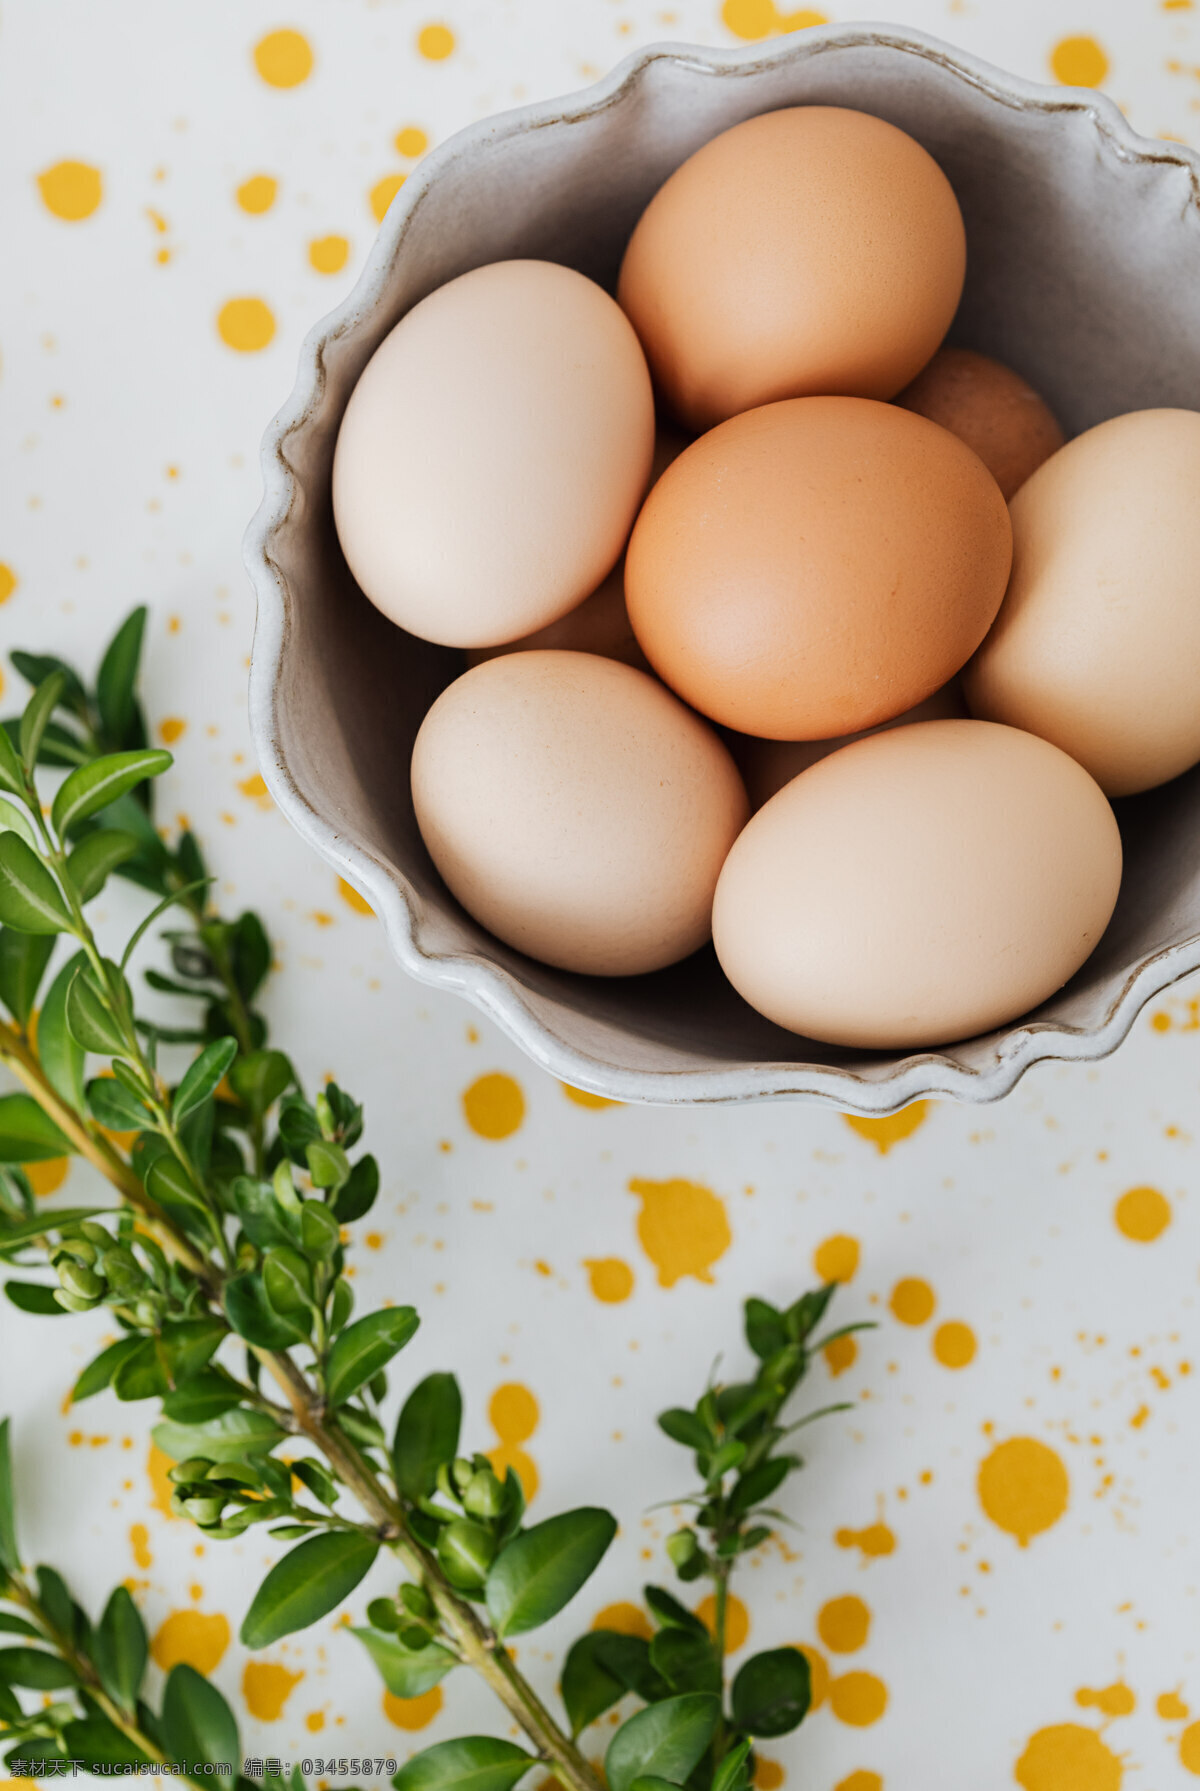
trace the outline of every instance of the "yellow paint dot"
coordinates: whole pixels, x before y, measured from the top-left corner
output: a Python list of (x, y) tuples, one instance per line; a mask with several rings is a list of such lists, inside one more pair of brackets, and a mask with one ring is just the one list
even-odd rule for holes
[[(731, 1593), (727, 1596), (724, 1654), (732, 1654), (746, 1644), (750, 1631), (750, 1617), (746, 1606), (735, 1594)], [(715, 1597), (710, 1593), (696, 1606), (696, 1614), (715, 1635)]]
[(92, 215), (100, 205), (103, 193), (102, 177), (99, 168), (77, 160), (63, 160), (49, 167), (37, 176), (37, 183), (43, 203), (52, 214), (63, 221), (80, 221)]
[(130, 1544), (136, 1566), (144, 1571), (152, 1566), (153, 1558), (149, 1545), (149, 1534), (146, 1524), (135, 1523), (130, 1527), (129, 1536)]
[(804, 29), (825, 25), (829, 22), (828, 15), (813, 9), (800, 9), (789, 14), (779, 16), (779, 30), (783, 35)]
[(306, 37), (296, 29), (280, 29), (267, 34), (254, 47), (253, 58), (258, 73), (265, 83), (278, 89), (290, 89), (303, 83), (312, 73), (314, 62), (313, 51)]
[(535, 1462), (525, 1449), (517, 1445), (502, 1444), (487, 1453), (488, 1459), (497, 1475), (503, 1479), (510, 1468), (516, 1474), (521, 1483), (527, 1503), (533, 1501), (540, 1484), (540, 1475)]
[(818, 1613), (817, 1627), (820, 1638), (832, 1653), (854, 1653), (866, 1644), (872, 1619), (869, 1609), (862, 1600), (853, 1595), (847, 1595), (827, 1602)]
[(559, 1084), (567, 1099), (581, 1108), (596, 1110), (622, 1106), (624, 1103), (578, 1088), (564, 1082)]
[(860, 1258), (860, 1247), (857, 1240), (844, 1234), (836, 1234), (824, 1240), (815, 1250), (812, 1258), (814, 1269), (823, 1282), (827, 1284), (835, 1282), (844, 1283), (851, 1281), (858, 1269)]
[(398, 154), (409, 159), (417, 159), (427, 151), (429, 142), (427, 134), (422, 128), (415, 126), (407, 126), (398, 131), (394, 139), (394, 146)]
[(604, 1303), (620, 1303), (628, 1299), (634, 1288), (634, 1275), (628, 1264), (618, 1258), (584, 1259), (584, 1266), (588, 1271), (590, 1289), (595, 1298)]
[(1189, 1726), (1180, 1737), (1179, 1748), (1179, 1755), (1181, 1763), (1190, 1773), (1200, 1777), (1200, 1721)]
[(649, 1640), (654, 1632), (646, 1612), (640, 1607), (628, 1601), (622, 1601), (606, 1606), (597, 1613), (591, 1624), (592, 1630), (601, 1629), (611, 1630), (621, 1634), (636, 1636)]
[(722, 1257), (733, 1241), (724, 1201), (706, 1186), (679, 1178), (660, 1181), (632, 1178), (627, 1188), (643, 1202), (637, 1221), (637, 1232), (640, 1243), (656, 1269), (659, 1286), (670, 1288), (687, 1275), (707, 1285), (713, 1282), (711, 1266)]
[(978, 1471), (977, 1490), (985, 1514), (1002, 1530), (1015, 1537), (1022, 1547), (1058, 1522), (1066, 1510), (1069, 1497), (1069, 1479), (1063, 1462), (1050, 1446), (1029, 1437), (1015, 1437), (997, 1446), (983, 1461)]
[(49, 1195), (57, 1191), (63, 1184), (70, 1170), (70, 1158), (62, 1157), (25, 1165), (24, 1169), (35, 1194), (40, 1197)]
[(273, 805), (265, 781), (260, 773), (256, 773), (251, 776), (238, 782), (237, 787), (242, 795), (253, 802), (263, 811), (269, 810)]
[(1119, 1791), (1124, 1777), (1122, 1764), (1093, 1729), (1074, 1724), (1061, 1724), (1040, 1730), (1031, 1736), (1014, 1770), (1015, 1781), (1026, 1791), (1098, 1791)]
[(810, 1708), (814, 1710), (823, 1704), (828, 1695), (831, 1677), (828, 1665), (823, 1655), (814, 1646), (801, 1643), (795, 1645), (808, 1661), (810, 1672), (811, 1700)]
[(186, 1663), (205, 1676), (211, 1675), (222, 1658), (230, 1642), (230, 1626), (225, 1616), (219, 1613), (207, 1614), (190, 1609), (173, 1611), (159, 1627), (151, 1643), (151, 1654), (158, 1665), (165, 1673), (178, 1663)]
[(935, 1359), (944, 1367), (954, 1370), (960, 1369), (972, 1363), (977, 1352), (976, 1336), (970, 1326), (960, 1321), (947, 1321), (939, 1326), (934, 1334), (932, 1346)]
[(890, 1310), (899, 1321), (909, 1326), (920, 1326), (927, 1322), (935, 1308), (935, 1296), (929, 1284), (920, 1278), (904, 1278), (895, 1284), (889, 1302)]
[(249, 1713), (259, 1721), (270, 1722), (278, 1720), (293, 1689), (304, 1677), (303, 1672), (292, 1673), (280, 1662), (250, 1661), (245, 1664), (242, 1680), (242, 1694)]
[(1114, 1220), (1121, 1233), (1133, 1242), (1146, 1243), (1156, 1240), (1165, 1230), (1171, 1221), (1172, 1213), (1170, 1203), (1160, 1191), (1148, 1186), (1138, 1186), (1125, 1192), (1117, 1201), (1114, 1210)]
[(825, 1346), (822, 1352), (830, 1372), (835, 1378), (853, 1366), (857, 1359), (858, 1353), (857, 1342), (853, 1336), (845, 1336), (835, 1339)]
[(262, 299), (255, 297), (239, 297), (227, 301), (217, 314), (218, 333), (227, 346), (239, 352), (257, 352), (269, 345), (275, 335), (276, 327), (274, 316), (269, 307)]
[(17, 576), (11, 567), (5, 563), (0, 562), (0, 603), (7, 602), (17, 588), (18, 582)]
[(536, 1397), (526, 1386), (516, 1382), (504, 1383), (494, 1391), (488, 1404), (488, 1418), (502, 1443), (513, 1444), (526, 1441), (535, 1433), (540, 1417), (540, 1409)]
[(236, 188), (235, 197), (240, 208), (248, 214), (259, 215), (266, 213), (274, 204), (278, 191), (278, 182), (274, 177), (260, 174), (250, 177)]
[(1150, 1024), (1153, 1030), (1160, 1032), (1166, 1032), (1171, 1029), (1172, 1023), (1170, 1015), (1166, 1011), (1158, 1010), (1151, 1017)]
[(147, 1453), (146, 1472), (150, 1487), (150, 1502), (153, 1508), (170, 1520), (182, 1521), (171, 1507), (171, 1499), (175, 1489), (168, 1476), (168, 1472), (173, 1463), (155, 1443), (151, 1442)]
[(407, 178), (403, 172), (398, 172), (383, 177), (372, 186), (369, 193), (369, 201), (372, 212), (377, 222), (381, 223), (390, 205)]
[(1066, 38), (1058, 42), (1051, 51), (1050, 64), (1055, 77), (1061, 84), (1086, 87), (1098, 87), (1103, 83), (1109, 71), (1109, 62), (1106, 53), (1094, 38), (1083, 34)]
[(1097, 1689), (1081, 1688), (1075, 1692), (1075, 1702), (1082, 1708), (1097, 1708), (1106, 1717), (1114, 1718), (1132, 1714), (1136, 1708), (1136, 1696), (1130, 1687), (1120, 1680), (1111, 1685)]
[(325, 1726), (325, 1714), (323, 1710), (315, 1710), (308, 1713), (304, 1719), (306, 1729), (312, 1733), (317, 1733), (323, 1730)]
[(350, 884), (343, 879), (338, 878), (338, 892), (344, 902), (355, 912), (359, 914), (374, 917), (374, 911), (365, 898)]
[(866, 1559), (886, 1557), (895, 1551), (897, 1544), (895, 1535), (887, 1525), (880, 1521), (863, 1529), (840, 1528), (835, 1532), (834, 1541), (842, 1549), (859, 1548)]
[(350, 245), (347, 237), (337, 234), (332, 234), (309, 241), (308, 256), (310, 266), (316, 271), (323, 274), (335, 274), (343, 268), (349, 255)]
[(437, 23), (425, 26), (418, 33), (416, 42), (419, 53), (424, 57), (432, 61), (445, 60), (454, 50), (456, 41), (453, 32), (443, 24)]
[(1171, 1691), (1160, 1695), (1156, 1701), (1156, 1712), (1160, 1718), (1167, 1721), (1186, 1720), (1190, 1713), (1189, 1707), (1179, 1695), (1177, 1691)]
[(849, 1726), (860, 1727), (870, 1726), (882, 1717), (887, 1707), (888, 1697), (886, 1686), (877, 1676), (865, 1671), (855, 1671), (832, 1680), (829, 1692), (830, 1705), (835, 1717)]
[(756, 1759), (753, 1780), (756, 1791), (778, 1791), (785, 1781), (786, 1773), (780, 1762), (758, 1755)]
[(187, 729), (187, 721), (177, 717), (166, 717), (159, 725), (159, 735), (165, 744), (170, 745), (180, 739)]
[(857, 1769), (835, 1787), (835, 1791), (883, 1791), (884, 1782), (881, 1776), (871, 1771)]
[(757, 41), (768, 37), (776, 30), (778, 15), (775, 0), (724, 0), (721, 11), (721, 22), (737, 36), (747, 41)]
[(462, 1105), (467, 1125), (479, 1137), (494, 1141), (500, 1141), (513, 1135), (522, 1124), (525, 1114), (525, 1099), (521, 1088), (514, 1078), (502, 1072), (493, 1072), (478, 1078), (467, 1088), (462, 1097)]
[(895, 1114), (881, 1118), (865, 1117), (849, 1114), (842, 1115), (845, 1122), (855, 1133), (874, 1144), (879, 1154), (886, 1155), (895, 1144), (913, 1135), (927, 1119), (932, 1103), (926, 1099), (911, 1104)]
[(420, 1696), (404, 1699), (385, 1691), (382, 1700), (384, 1713), (393, 1724), (406, 1731), (416, 1731), (424, 1728), (434, 1720), (443, 1707), (443, 1690), (439, 1684)]

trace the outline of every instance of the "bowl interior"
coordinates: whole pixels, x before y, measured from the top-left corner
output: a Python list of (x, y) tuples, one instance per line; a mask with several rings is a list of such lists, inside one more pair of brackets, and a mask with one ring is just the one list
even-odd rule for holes
[(263, 541), (282, 607), (267, 724), (258, 731), (269, 778), (308, 837), (381, 902), (396, 951), (415, 974), (473, 995), (551, 1069), (618, 1096), (667, 1100), (810, 1092), (880, 1112), (938, 1087), (990, 1099), (1016, 1078), (1004, 1068), (1030, 1056), (1100, 1054), (1126, 1030), (1137, 1000), (1180, 973), (1200, 929), (1200, 771), (1118, 807), (1128, 860), (1119, 909), (1098, 950), (1067, 987), (1016, 1028), (917, 1057), (842, 1051), (782, 1032), (750, 1010), (721, 978), (711, 950), (652, 977), (607, 981), (554, 972), (501, 945), (459, 909), (434, 872), (415, 826), (407, 775), (412, 741), (430, 701), (463, 667), (463, 656), (411, 638), (388, 623), (357, 590), (339, 550), (330, 509), (330, 468), (336, 432), (353, 383), (381, 338), (417, 300), (464, 270), (506, 256), (562, 261), (612, 288), (625, 240), (648, 198), (687, 154), (723, 128), (760, 111), (798, 103), (838, 103), (873, 112), (911, 133), (931, 151), (952, 181), (966, 220), (969, 250), (966, 290), (951, 339), (1006, 360), (1046, 396), (1071, 434), (1128, 409), (1195, 403), (1200, 380), (1200, 239), (1193, 168), (1171, 145), (1136, 145), (1109, 107), (1009, 82), (925, 39), (867, 28), (810, 33), (769, 53), (649, 52), (628, 75), (563, 106), (507, 116), (465, 132), (436, 154), (392, 219), (355, 294), (315, 339), (316, 380), (274, 442), (288, 502)]

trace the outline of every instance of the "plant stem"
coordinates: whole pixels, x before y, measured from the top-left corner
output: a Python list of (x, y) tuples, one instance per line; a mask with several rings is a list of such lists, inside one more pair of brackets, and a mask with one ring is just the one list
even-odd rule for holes
[(714, 1645), (722, 1676), (722, 1707), (712, 1743), (714, 1764), (719, 1764), (727, 1750), (728, 1740), (724, 1712), (724, 1685), (728, 1599), (728, 1585), (732, 1564), (729, 1559), (718, 1559), (714, 1566)]

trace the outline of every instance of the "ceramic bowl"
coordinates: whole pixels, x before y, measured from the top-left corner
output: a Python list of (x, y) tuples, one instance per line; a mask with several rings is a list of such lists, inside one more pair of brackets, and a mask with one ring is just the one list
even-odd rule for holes
[(251, 675), (251, 723), (260, 765), (277, 804), (300, 833), (372, 903), (398, 961), (420, 981), (467, 996), (556, 1077), (617, 1099), (678, 1104), (800, 1096), (879, 1116), (930, 1094), (983, 1103), (1005, 1095), (1033, 1062), (1098, 1058), (1115, 1049), (1148, 998), (1200, 965), (1200, 770), (1119, 807), (1127, 867), (1119, 907), (1097, 951), (1061, 993), (1008, 1028), (936, 1051), (881, 1055), (831, 1048), (779, 1030), (742, 1003), (721, 977), (711, 950), (650, 977), (606, 981), (557, 972), (513, 952), (472, 922), (440, 882), (418, 836), (409, 791), (409, 749), (433, 697), (464, 668), (462, 655), (413, 639), (386, 621), (355, 587), (338, 547), (331, 514), (330, 471), (336, 433), (351, 389), (374, 348), (404, 313), (433, 289), (475, 266), (508, 257), (541, 257), (572, 265), (612, 289), (626, 237), (648, 199), (680, 162), (710, 137), (754, 113), (804, 103), (849, 105), (884, 117), (922, 141), (952, 180), (966, 219), (970, 258), (963, 302), (950, 338), (1007, 361), (1044, 393), (1071, 434), (1128, 409), (1200, 403), (1200, 159), (1175, 144), (1136, 137), (1111, 102), (1091, 92), (1030, 85), (912, 30), (860, 26), (814, 29), (748, 49), (647, 48), (581, 95), (526, 107), (466, 128), (421, 162), (388, 212), (364, 272), (348, 299), (306, 337), (294, 394), (267, 431), (263, 452), (265, 495), (245, 542), (259, 609)]

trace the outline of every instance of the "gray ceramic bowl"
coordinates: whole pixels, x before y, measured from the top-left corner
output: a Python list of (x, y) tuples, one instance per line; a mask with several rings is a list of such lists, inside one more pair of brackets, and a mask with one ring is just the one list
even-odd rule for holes
[(411, 741), (434, 695), (462, 669), (462, 657), (399, 632), (364, 599), (344, 565), (331, 520), (330, 471), (335, 437), (351, 388), (380, 339), (416, 301), (466, 269), (511, 256), (566, 262), (612, 288), (624, 242), (646, 201), (685, 157), (713, 135), (752, 114), (797, 103), (843, 104), (879, 114), (920, 139), (952, 179), (965, 216), (970, 250), (966, 290), (951, 338), (1008, 361), (1045, 394), (1071, 433), (1128, 409), (1200, 405), (1200, 159), (1177, 145), (1139, 139), (1104, 97), (1021, 82), (917, 32), (860, 25), (813, 30), (745, 51), (666, 46), (641, 51), (584, 94), (515, 111), (465, 129), (424, 160), (388, 213), (364, 272), (348, 300), (305, 339), (296, 389), (264, 439), (265, 497), (246, 537), (246, 560), (259, 600), (251, 679), (251, 724), (262, 770), (279, 807), (303, 836), (371, 901), (400, 963), (419, 980), (466, 995), (552, 1074), (617, 1099), (671, 1103), (805, 1096), (866, 1114), (885, 1114), (928, 1094), (981, 1102), (1004, 1096), (1035, 1061), (1094, 1059), (1114, 1050), (1149, 997), (1200, 965), (1200, 772), (1120, 806), (1128, 865), (1118, 910), (1097, 952), (1059, 995), (1011, 1027), (943, 1050), (904, 1056), (842, 1051), (791, 1036), (750, 1011), (722, 979), (710, 951), (651, 977), (610, 981), (555, 972), (503, 946), (463, 913), (436, 876), (416, 829), (407, 781)]

